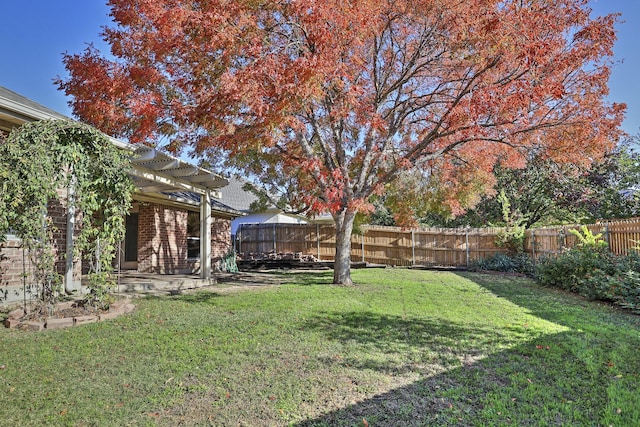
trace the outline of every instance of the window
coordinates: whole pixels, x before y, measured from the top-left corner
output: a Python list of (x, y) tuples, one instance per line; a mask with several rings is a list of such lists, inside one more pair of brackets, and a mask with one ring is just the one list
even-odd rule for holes
[(187, 219), (187, 254), (188, 258), (200, 258), (200, 216), (199, 212), (193, 212), (189, 211)]
[(5, 238), (10, 239), (17, 239), (17, 237), (15, 233), (15, 231), (10, 225), (6, 233)]

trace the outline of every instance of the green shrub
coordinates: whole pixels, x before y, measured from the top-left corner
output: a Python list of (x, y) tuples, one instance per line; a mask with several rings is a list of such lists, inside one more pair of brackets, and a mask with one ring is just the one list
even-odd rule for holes
[(474, 261), (470, 264), (470, 269), (477, 271), (490, 271), (513, 272), (528, 274), (532, 274), (534, 270), (532, 261), (528, 255), (524, 253), (510, 255), (499, 253), (491, 257)]
[(89, 291), (85, 296), (81, 303), (86, 306), (92, 307), (101, 310), (107, 310), (114, 299), (111, 293), (116, 284), (113, 279), (109, 271), (104, 271), (97, 273), (94, 272), (87, 275), (87, 287)]
[(498, 247), (506, 249), (510, 258), (523, 253), (526, 234), (526, 228), (527, 219), (521, 215), (518, 211), (512, 211), (511, 204), (503, 190), (502, 189), (497, 198), (502, 207), (502, 216), (505, 226), (498, 231), (495, 242)]
[(640, 272), (629, 270), (620, 276), (620, 280), (615, 283), (612, 288), (613, 301), (624, 308), (640, 314)]
[(588, 247), (596, 249), (603, 249), (608, 247), (608, 243), (603, 237), (603, 233), (594, 234), (586, 225), (582, 225), (579, 230), (574, 230), (576, 229), (569, 230), (569, 233), (577, 237), (577, 238), (580, 243), (576, 246), (583, 247)]
[(545, 286), (552, 286), (573, 292), (580, 292), (580, 281), (597, 270), (603, 271), (607, 274), (614, 274), (615, 271), (613, 255), (608, 251), (590, 246), (583, 246), (569, 250), (556, 257), (551, 257), (541, 258), (536, 265), (536, 276), (539, 282)]
[(234, 249), (230, 249), (226, 255), (217, 261), (216, 267), (218, 271), (233, 273), (238, 272), (238, 268), (236, 260), (236, 253)]
[(540, 259), (535, 268), (535, 275), (538, 282), (545, 286), (555, 287), (579, 294), (590, 299), (610, 302), (640, 314), (640, 256), (634, 253), (627, 256), (619, 256), (612, 253), (600, 245), (583, 245), (567, 251), (557, 257)]

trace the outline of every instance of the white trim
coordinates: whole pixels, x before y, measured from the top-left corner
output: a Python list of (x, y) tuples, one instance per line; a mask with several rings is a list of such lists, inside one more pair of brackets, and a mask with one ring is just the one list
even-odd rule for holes
[(22, 239), (15, 234), (11, 233), (7, 233), (9, 234), (5, 234), (5, 239), (4, 243), (10, 243), (10, 242), (14, 244), (20, 244), (22, 243)]
[(200, 236), (200, 259), (201, 279), (211, 279), (211, 257), (212, 253), (211, 244), (211, 229), (212, 225), (211, 208), (211, 196), (209, 191), (207, 191), (201, 196), (200, 227), (201, 225)]
[(13, 119), (26, 122), (29, 119), (41, 120), (56, 119), (71, 119), (61, 114), (53, 112), (48, 112), (7, 98), (0, 95), (0, 107), (5, 107), (0, 111)]
[(192, 185), (184, 181), (175, 178), (162, 172), (152, 170), (142, 166), (136, 165), (133, 169), (129, 171), (130, 174), (143, 179), (151, 181), (155, 183), (162, 184), (171, 188), (193, 192), (199, 194), (204, 194), (207, 190), (201, 187)]

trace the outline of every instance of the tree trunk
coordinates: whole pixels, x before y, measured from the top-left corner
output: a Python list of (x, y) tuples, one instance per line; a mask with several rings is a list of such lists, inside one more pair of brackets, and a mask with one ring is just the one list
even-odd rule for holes
[(351, 237), (356, 213), (346, 210), (338, 213), (334, 217), (336, 228), (336, 250), (334, 268), (334, 274), (333, 283), (341, 285), (352, 285), (350, 264), (351, 242)]

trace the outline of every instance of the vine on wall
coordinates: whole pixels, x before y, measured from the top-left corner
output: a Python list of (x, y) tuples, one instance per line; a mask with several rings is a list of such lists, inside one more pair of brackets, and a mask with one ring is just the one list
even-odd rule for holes
[(52, 203), (60, 202), (67, 207), (72, 204), (79, 213), (80, 226), (75, 238), (75, 256), (85, 258), (90, 266), (89, 279), (90, 292), (88, 300), (95, 305), (104, 304), (106, 293), (110, 285), (109, 275), (117, 244), (124, 235), (124, 219), (131, 207), (131, 195), (134, 189), (132, 181), (126, 172), (130, 166), (129, 154), (113, 145), (107, 136), (91, 126), (69, 120), (45, 120), (26, 124), (13, 130), (0, 145), (0, 236), (4, 235), (10, 225), (15, 234), (21, 238), (31, 257), (35, 270), (35, 279), (41, 290), (40, 299), (47, 306), (53, 305), (61, 291), (61, 277), (55, 268), (56, 257), (54, 237), (57, 230), (47, 209)]

